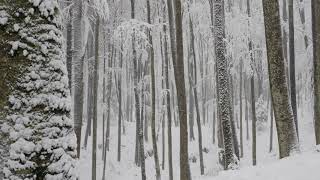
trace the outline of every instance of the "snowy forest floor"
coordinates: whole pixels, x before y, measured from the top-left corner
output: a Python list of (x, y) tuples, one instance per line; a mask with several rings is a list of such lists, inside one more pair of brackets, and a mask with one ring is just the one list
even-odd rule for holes
[[(320, 153), (315, 152), (314, 139), (312, 117), (309, 117), (310, 113), (305, 113), (306, 117), (301, 117), (299, 126), (300, 134), (300, 138), (301, 154), (279, 161), (278, 156), (276, 131), (274, 128), (273, 151), (269, 153), (269, 126), (270, 122), (263, 124), (262, 128), (257, 133), (257, 166), (252, 168), (251, 141), (251, 129), (249, 129), (249, 140), (246, 140), (246, 132), (244, 128), (244, 156), (241, 160), (239, 170), (229, 171), (222, 171), (218, 163), (217, 146), (212, 144), (212, 125), (203, 126), (203, 148), (207, 148), (209, 152), (204, 154), (205, 175), (200, 176), (199, 155), (197, 137), (197, 130), (196, 126), (194, 127), (195, 137), (195, 141), (189, 142), (189, 158), (195, 156), (198, 161), (194, 162), (190, 161), (192, 180), (201, 180), (213, 179), (222, 180), (236, 179), (243, 180), (299, 180), (307, 178), (309, 180), (319, 180), (315, 174), (320, 166)], [(106, 179), (113, 180), (141, 180), (140, 167), (136, 167), (134, 162), (135, 146), (135, 123), (125, 122), (126, 130), (126, 134), (122, 136), (121, 162), (117, 162), (117, 127), (115, 122), (111, 127), (110, 151), (107, 152)], [(78, 170), (80, 175), (81, 180), (91, 180), (91, 138), (89, 138), (87, 150), (82, 149)], [(174, 179), (179, 179), (179, 127), (173, 127), (173, 161)], [(102, 157), (102, 133), (98, 131), (98, 137), (99, 147), (97, 153), (98, 157), (97, 166), (97, 175), (98, 179), (102, 179), (103, 164)], [(146, 158), (146, 171), (148, 180), (155, 180), (155, 172), (153, 156)], [(161, 171), (162, 179), (165, 180), (169, 179), (168, 175), (167, 148), (167, 136), (165, 136), (166, 140), (165, 165), (165, 169)], [(160, 167), (162, 160), (162, 139), (161, 130), (159, 130), (158, 141), (158, 149), (160, 161)], [(145, 143), (145, 154), (152, 149), (151, 131), (149, 127), (149, 141)]]

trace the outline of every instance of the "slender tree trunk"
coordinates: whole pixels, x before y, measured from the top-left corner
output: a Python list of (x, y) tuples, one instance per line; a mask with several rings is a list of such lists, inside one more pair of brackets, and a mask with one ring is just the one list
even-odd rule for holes
[(118, 150), (117, 159), (119, 163), (121, 160), (121, 131), (122, 125), (121, 127), (122, 119), (122, 73), (123, 55), (122, 56), (123, 48), (123, 43), (121, 43), (120, 61), (120, 67), (119, 65), (120, 71), (120, 72), (118, 76), (118, 83), (117, 81), (118, 87), (118, 106), (119, 104), (118, 111)]
[(233, 80), (231, 76), (230, 78), (231, 74), (229, 75), (230, 79), (230, 87), (229, 85), (231, 96), (230, 98), (231, 102), (230, 108), (231, 122), (232, 135), (233, 141), (233, 149), (235, 154), (238, 159), (239, 161), (240, 159), (239, 146), (238, 137), (237, 139), (236, 123), (235, 125), (236, 121), (234, 118), (234, 111), (233, 94), (234, 94), (233, 91)]
[(242, 104), (242, 79), (243, 71), (242, 73), (243, 69), (242, 71), (243, 66), (243, 62), (241, 59), (240, 64), (240, 91), (239, 98), (240, 118), (240, 152), (241, 150), (240, 154), (240, 158), (243, 158), (244, 151), (243, 146), (243, 125)]
[(271, 96), (270, 94), (270, 141), (269, 148), (269, 152), (272, 152), (273, 148), (273, 125), (274, 127), (273, 122), (273, 116), (274, 118), (273, 108)]
[(97, 168), (96, 161), (97, 134), (97, 130), (98, 110), (97, 108), (98, 104), (98, 95), (99, 71), (99, 49), (100, 27), (100, 19), (98, 15), (96, 17), (95, 40), (95, 72), (94, 89), (95, 93), (94, 100), (94, 110), (93, 125), (92, 144), (92, 180), (96, 180), (96, 172)]
[[(170, 65), (169, 60), (168, 53), (165, 53), (165, 66), (166, 66), (165, 70), (166, 84), (166, 88), (168, 89), (168, 93), (166, 94), (167, 106), (167, 115), (168, 121), (167, 125), (168, 137), (168, 155), (169, 175), (169, 180), (173, 180), (173, 169), (172, 148), (172, 120), (171, 101), (170, 97), (173, 93), (172, 94), (170, 88), (170, 83), (169, 69)], [(173, 11), (172, 6), (172, 2), (171, 0), (167, 0), (167, 7), (169, 26), (169, 34), (171, 46), (171, 57), (172, 61), (176, 61), (175, 46), (175, 42), (174, 37), (175, 39), (174, 32)], [(166, 34), (165, 42), (165, 47), (167, 50), (168, 46), (168, 37)], [(167, 29), (165, 25), (164, 28), (164, 33), (167, 34)]]
[(254, 75), (253, 73), (250, 79), (251, 79), (251, 99), (252, 115), (252, 162), (254, 167), (256, 164), (256, 133), (256, 116), (255, 99), (255, 94), (254, 79)]
[(281, 40), (281, 29), (280, 22), (279, 5), (277, 1), (268, 0), (264, 0), (263, 3), (264, 16), (266, 33), (266, 39), (268, 60), (269, 70), (269, 77), (271, 89), (272, 100), (275, 112), (275, 119), (277, 128), (280, 158), (288, 157), (293, 151), (299, 151), (299, 145), (297, 140), (297, 136), (294, 122), (294, 118), (288, 91), (287, 81), (285, 73), (285, 64), (283, 56)]
[[(69, 12), (69, 19), (68, 19), (66, 27), (67, 31), (66, 40), (67, 47), (66, 51), (67, 61), (67, 67), (69, 82), (69, 87), (71, 90), (72, 84), (72, 68), (73, 50), (73, 30), (73, 7), (70, 7)], [(72, 0), (68, 0), (67, 2), (67, 6), (69, 6), (72, 4)], [(78, 147), (77, 151), (79, 149)], [(79, 150), (78, 153), (79, 155)]]
[(83, 13), (82, 0), (76, 0), (74, 5), (75, 9), (74, 31), (74, 46), (75, 52), (73, 60), (73, 66), (74, 84), (74, 96), (73, 100), (74, 110), (73, 108), (74, 127), (77, 139), (77, 152), (78, 152), (77, 156), (80, 157), (81, 143), (81, 130), (82, 126), (83, 110), (83, 70), (84, 56), (82, 44), (83, 44), (82, 39), (82, 32), (81, 32)]
[[(170, 86), (169, 81), (170, 80), (169, 73), (169, 59), (168, 54), (166, 49), (165, 58), (165, 73), (166, 83), (166, 87), (168, 90), (168, 92), (166, 94), (166, 99), (167, 117), (167, 121), (168, 141), (168, 156), (169, 174), (169, 180), (173, 180), (173, 169), (172, 150), (172, 117), (170, 105), (171, 104), (170, 95), (171, 94), (169, 90)], [(167, 41), (167, 34), (165, 37), (165, 49), (169, 48), (168, 47)], [(164, 32), (166, 35), (166, 26), (164, 26)]]
[(305, 49), (307, 49), (309, 45), (309, 40), (306, 30), (306, 24), (305, 15), (304, 0), (299, 0), (298, 3), (299, 12), (300, 18), (304, 32), (305, 33), (304, 37), (305, 45)]
[[(149, 55), (151, 62), (151, 93), (152, 97), (151, 112), (152, 110), (151, 117), (151, 121), (152, 139), (153, 145), (154, 157), (156, 172), (156, 179), (159, 180), (161, 179), (160, 170), (160, 166), (159, 161), (157, 144), (156, 137), (156, 121), (155, 123), (156, 118), (155, 114), (156, 108), (155, 110), (156, 101), (155, 103), (156, 98), (155, 84), (155, 65), (153, 44), (153, 40), (152, 35), (150, 30), (149, 29), (148, 33), (150, 48), (149, 53), (150, 51), (150, 55)], [(150, 0), (147, 0), (147, 15), (148, 23), (151, 24), (151, 17)]]
[(312, 26), (313, 38), (313, 49), (314, 75), (314, 115), (316, 143), (318, 146), (320, 143), (320, 4), (319, 0), (312, 0), (312, 22), (313, 28)]
[(294, 29), (294, 13), (293, 0), (288, 0), (288, 4), (289, 20), (289, 43), (290, 71), (290, 88), (291, 102), (294, 118), (295, 126), (297, 134), (298, 139), (299, 139), (298, 122), (297, 115), (297, 111), (296, 92), (296, 87), (295, 68), (295, 47), (294, 40), (295, 36)]
[(106, 147), (106, 151), (109, 151), (110, 137), (110, 124), (111, 118), (110, 120), (111, 110), (111, 104), (112, 86), (112, 75), (113, 75), (111, 70), (113, 62), (115, 48), (112, 47), (110, 51), (111, 53), (110, 61), (108, 63), (108, 78), (107, 87), (108, 91), (107, 104), (107, 119), (106, 136), (106, 141), (105, 145)]

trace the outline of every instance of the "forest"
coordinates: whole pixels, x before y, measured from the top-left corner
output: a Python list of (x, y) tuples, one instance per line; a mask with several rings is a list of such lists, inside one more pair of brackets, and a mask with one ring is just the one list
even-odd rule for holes
[(0, 0), (0, 180), (236, 180), (319, 180), (320, 152), (320, 0)]

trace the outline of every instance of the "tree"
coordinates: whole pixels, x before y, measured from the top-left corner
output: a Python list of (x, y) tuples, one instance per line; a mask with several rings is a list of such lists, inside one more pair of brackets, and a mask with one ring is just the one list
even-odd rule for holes
[[(189, 66), (191, 67), (190, 68), (193, 68), (193, 71), (190, 69), (192, 74), (189, 74), (190, 80), (191, 80), (190, 84), (191, 88), (190, 87), (191, 93), (193, 92), (194, 99), (195, 103), (196, 111), (196, 117), (198, 133), (198, 140), (200, 164), (200, 171), (202, 176), (204, 173), (203, 153), (202, 148), (202, 135), (201, 120), (199, 106), (197, 88), (197, 62), (196, 55), (195, 40), (193, 28), (193, 22), (191, 18), (191, 16), (189, 13), (189, 23), (190, 37), (191, 55), (193, 60), (193, 64)], [(189, 121), (194, 121), (190, 119), (189, 117)], [(193, 3), (193, 1), (191, 0), (190, 3)], [(190, 96), (191, 98), (193, 97), (191, 96)]]
[[(69, 82), (69, 86), (71, 90), (72, 84), (72, 68), (73, 50), (73, 36), (72, 38), (73, 32), (73, 7), (71, 7), (70, 6), (72, 6), (72, 1), (70, 0), (67, 1), (67, 6), (69, 6), (68, 14), (69, 14), (69, 18), (68, 18), (66, 27), (67, 31), (66, 40), (67, 48), (66, 48), (67, 66)], [(79, 149), (77, 149), (78, 153), (79, 155)]]
[(271, 90), (272, 100), (275, 114), (275, 118), (278, 136), (280, 159), (288, 156), (294, 151), (299, 151), (299, 145), (297, 141), (297, 136), (294, 122), (294, 118), (290, 102), (288, 90), (288, 83), (286, 78), (285, 69), (285, 64), (282, 50), (281, 33), (279, 6), (278, 1), (266, 0), (263, 3), (264, 17), (265, 23), (267, 51), (268, 62), (269, 70), (269, 79)]
[[(151, 92), (152, 98), (151, 111), (151, 123), (152, 137), (153, 149), (154, 153), (154, 157), (156, 172), (156, 179), (159, 180), (161, 179), (160, 171), (160, 167), (158, 153), (156, 135), (156, 127), (155, 118), (156, 120), (155, 113), (155, 104), (156, 106), (155, 98), (156, 94), (155, 87), (155, 66), (154, 57), (153, 40), (150, 29), (148, 32), (148, 36), (150, 47), (149, 51), (150, 53), (149, 55), (151, 63)], [(148, 23), (151, 24), (151, 17), (150, 0), (147, 0), (147, 15)]]
[(80, 157), (81, 143), (81, 133), (83, 113), (83, 73), (84, 55), (83, 42), (82, 38), (83, 33), (82, 30), (83, 8), (83, 4), (82, 0), (76, 0), (74, 4), (74, 9), (75, 13), (74, 18), (74, 46), (73, 69), (74, 84), (73, 85), (74, 89), (73, 100), (73, 107), (74, 105), (73, 115), (75, 127), (75, 131), (77, 138), (77, 143), (78, 157)]
[(233, 148), (231, 122), (231, 104), (229, 82), (228, 63), (226, 57), (226, 46), (224, 41), (225, 35), (225, 27), (224, 4), (224, 0), (216, 0), (214, 3), (214, 8), (215, 16), (214, 23), (215, 50), (216, 59), (218, 76), (218, 91), (219, 113), (223, 133), (224, 151), (224, 168), (229, 169), (234, 168), (236, 162), (234, 158), (235, 156), (233, 152)]
[(191, 180), (190, 169), (188, 159), (188, 124), (187, 113), (186, 94), (184, 66), (183, 42), (182, 19), (182, 9), (181, 0), (176, 0), (174, 6), (175, 4), (175, 10), (176, 40), (176, 48), (177, 52), (176, 57), (176, 61), (173, 61), (174, 65), (174, 70), (176, 85), (178, 105), (179, 110), (180, 132), (180, 180)]
[(98, 93), (99, 73), (99, 51), (100, 45), (99, 47), (100, 29), (100, 18), (98, 14), (96, 17), (95, 40), (95, 54), (94, 81), (94, 91), (95, 91), (93, 111), (94, 111), (93, 118), (93, 123), (92, 146), (92, 180), (96, 180), (96, 174), (97, 166), (96, 161), (97, 155), (96, 157), (97, 145), (97, 130), (98, 112), (98, 108), (97, 110), (98, 102)]
[(243, 148), (243, 125), (242, 104), (243, 104), (242, 101), (242, 87), (243, 89), (242, 84), (243, 68), (242, 59), (240, 62), (240, 73), (239, 71), (240, 77), (240, 89), (239, 100), (240, 106), (239, 104), (240, 112), (240, 158), (243, 158), (244, 151)]
[[(10, 142), (5, 142), (6, 149), (10, 149), (9, 153), (16, 156), (5, 156), (7, 162), (3, 171), (6, 179), (77, 179), (74, 173), (76, 153), (76, 141), (73, 127), (74, 125), (70, 117), (70, 101), (71, 99), (68, 78), (65, 54), (63, 40), (61, 15), (57, 0), (50, 1), (52, 6), (46, 6), (44, 1), (23, 1), (9, 0), (7, 1), (2, 1), (0, 9), (1, 13), (0, 34), (1, 39), (0, 44), (1, 49), (0, 68), (0, 76), (3, 80), (0, 85), (0, 89), (2, 93), (0, 100), (0, 106), (1, 126), (6, 134), (16, 134), (16, 136), (6, 136)], [(59, 168), (61, 164), (64, 164), (63, 168)]]
[[(168, 155), (169, 175), (169, 180), (173, 180), (173, 169), (172, 150), (172, 117), (171, 106), (170, 108), (171, 102), (170, 95), (168, 92), (166, 96), (167, 101), (167, 105), (168, 121), (167, 125), (168, 137)], [(172, 2), (171, 0), (167, 0), (166, 2), (168, 15), (169, 26), (169, 30), (171, 49), (171, 57), (172, 61), (176, 61), (175, 45), (176, 47), (175, 40), (174, 30), (173, 11)], [(169, 78), (169, 65), (170, 67), (169, 61), (169, 57), (166, 57), (165, 66), (166, 66), (165, 70), (166, 80), (166, 87), (168, 90), (170, 89)], [(164, 32), (166, 35), (166, 26), (164, 26)], [(166, 36), (165, 41), (165, 42), (169, 41), (167, 39), (168, 36)], [(172, 92), (171, 91), (167, 91), (170, 92)]]
[(298, 139), (299, 137), (298, 125), (297, 112), (296, 91), (296, 87), (295, 70), (295, 46), (294, 41), (295, 36), (294, 29), (294, 13), (293, 0), (289, 0), (288, 4), (289, 20), (289, 57), (290, 67), (289, 65), (290, 71), (290, 92), (291, 102), (294, 118), (295, 126), (297, 134)]
[[(256, 165), (256, 159), (257, 145), (256, 138), (256, 124), (257, 120), (256, 115), (255, 98), (255, 94), (254, 77), (254, 71), (252, 71), (252, 74), (250, 79), (251, 85), (251, 98), (252, 116), (252, 162), (254, 167)], [(253, 61), (252, 63), (254, 63)]]
[(320, 143), (320, 49), (320, 4), (319, 0), (312, 0), (312, 22), (313, 42), (313, 49), (314, 77), (314, 114), (315, 128), (316, 144), (319, 145)]

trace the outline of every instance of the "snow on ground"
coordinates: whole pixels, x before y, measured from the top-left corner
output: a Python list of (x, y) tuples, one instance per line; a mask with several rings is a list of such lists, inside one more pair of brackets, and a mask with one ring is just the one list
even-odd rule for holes
[[(239, 170), (227, 171), (221, 171), (218, 176), (213, 179), (217, 180), (236, 180), (234, 179), (241, 180), (300, 180), (304, 179), (313, 180), (319, 180), (320, 178), (318, 172), (320, 165), (320, 152), (305, 152), (305, 153), (287, 158), (277, 161), (271, 163), (266, 165), (259, 165), (255, 167), (246, 167)], [(207, 180), (212, 179), (212, 177), (203, 177), (195, 180)]]
[[(196, 156), (197, 162), (190, 162), (191, 172), (194, 180), (208, 180), (213, 178), (219, 180), (231, 180), (235, 179), (244, 180), (299, 180), (303, 179), (314, 180), (319, 180), (320, 177), (315, 174), (320, 166), (320, 153), (314, 153), (314, 146), (315, 142), (313, 125), (311, 113), (307, 113), (309, 110), (303, 109), (299, 116), (300, 141), (302, 152), (300, 155), (283, 160), (278, 160), (277, 140), (276, 134), (274, 134), (273, 143), (274, 149), (269, 154), (269, 122), (263, 127), (266, 127), (257, 133), (257, 167), (252, 167), (251, 148), (251, 128), (249, 132), (249, 138), (247, 141), (244, 133), (244, 157), (240, 162), (240, 169), (226, 172), (222, 171), (218, 163), (217, 146), (212, 144), (212, 125), (206, 125), (203, 129), (203, 148), (207, 148), (209, 152), (204, 154), (205, 175), (201, 176), (200, 173), (199, 158), (196, 126), (194, 127), (195, 137), (195, 141), (189, 143), (189, 157)], [(136, 167), (134, 163), (135, 143), (135, 122), (125, 122), (126, 130), (126, 134), (122, 136), (122, 145), (121, 162), (117, 162), (117, 130), (116, 119), (114, 119), (111, 128), (110, 150), (107, 154), (106, 180), (141, 180), (140, 167)], [(78, 170), (80, 175), (81, 180), (91, 180), (91, 139), (89, 136), (88, 146), (86, 150), (82, 149)], [(174, 179), (179, 179), (179, 127), (173, 127), (173, 159)], [(98, 129), (98, 144), (99, 148), (97, 152), (97, 177), (101, 180), (103, 167), (102, 154), (102, 142), (101, 123)], [(148, 180), (155, 180), (155, 174), (154, 161), (153, 156), (146, 159), (146, 171)], [(165, 169), (161, 170), (162, 180), (168, 179), (167, 149), (165, 155)], [(161, 130), (159, 130), (158, 149), (160, 164), (162, 161), (162, 139)], [(145, 145), (145, 152), (152, 150), (151, 131), (149, 127), (149, 141)]]

